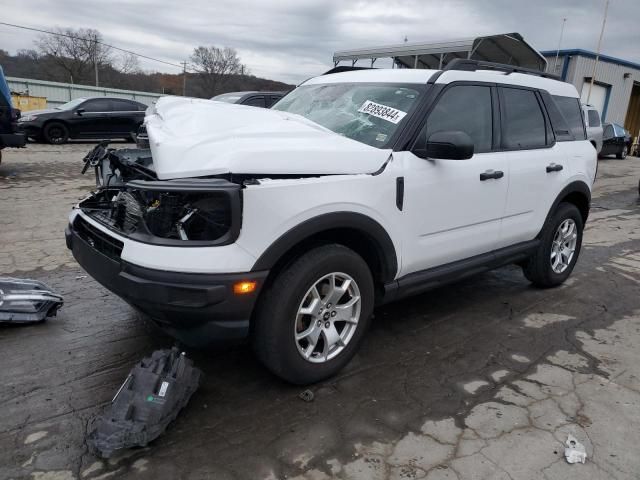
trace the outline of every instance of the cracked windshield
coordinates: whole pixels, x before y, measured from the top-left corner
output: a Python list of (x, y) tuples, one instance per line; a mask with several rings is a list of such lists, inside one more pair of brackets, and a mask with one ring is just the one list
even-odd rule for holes
[(376, 85), (350, 84), (325, 84), (301, 86), (282, 99), (273, 109), (298, 114), (334, 132), (360, 142), (379, 148), (385, 146), (419, 96), (422, 90), (420, 86)]

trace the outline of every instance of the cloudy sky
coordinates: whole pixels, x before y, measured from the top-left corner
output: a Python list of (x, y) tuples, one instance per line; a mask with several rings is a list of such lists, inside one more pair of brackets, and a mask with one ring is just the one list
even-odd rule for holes
[[(332, 53), (337, 50), (404, 42), (405, 35), (409, 41), (437, 41), (516, 31), (537, 48), (544, 50), (556, 49), (563, 17), (568, 18), (562, 47), (596, 50), (605, 0), (293, 0), (192, 0), (188, 2), (157, 0), (3, 0), (1, 21), (45, 29), (54, 27), (95, 28), (102, 33), (106, 42), (150, 56), (177, 63), (188, 59), (194, 47), (200, 45), (230, 46), (237, 49), (242, 60), (254, 75), (295, 83), (332, 67)], [(640, 0), (611, 0), (602, 49), (604, 53), (640, 63)], [(0, 26), (0, 47), (13, 53), (19, 49), (32, 48), (37, 33)], [(178, 73), (178, 69), (141, 59), (140, 64), (143, 69)]]

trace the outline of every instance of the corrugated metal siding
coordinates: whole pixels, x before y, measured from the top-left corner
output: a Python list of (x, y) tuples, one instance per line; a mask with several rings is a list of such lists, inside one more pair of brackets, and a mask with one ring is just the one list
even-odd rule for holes
[(9, 87), (12, 92), (24, 93), (33, 96), (47, 97), (47, 107), (54, 107), (65, 103), (73, 99), (81, 97), (86, 97), (105, 96), (132, 99), (148, 105), (152, 104), (156, 100), (163, 95), (152, 93), (81, 85), (11, 77), (6, 77)]
[[(624, 125), (630, 100), (631, 92), (634, 82), (640, 82), (640, 70), (627, 66), (623, 66), (614, 63), (599, 61), (595, 78), (596, 82), (610, 86), (610, 95), (606, 113), (606, 121)], [(592, 76), (595, 59), (579, 55), (575, 55), (570, 57), (566, 80), (576, 86), (579, 93), (582, 89), (586, 79)], [(549, 70), (553, 69), (554, 57), (548, 57)], [(557, 64), (561, 65), (566, 57), (562, 56)], [(624, 78), (624, 73), (630, 73), (630, 78)]]

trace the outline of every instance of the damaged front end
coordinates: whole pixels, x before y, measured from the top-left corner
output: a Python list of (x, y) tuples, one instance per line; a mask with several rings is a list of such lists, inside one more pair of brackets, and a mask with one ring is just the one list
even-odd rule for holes
[(78, 208), (88, 216), (122, 236), (146, 243), (163, 245), (184, 246), (225, 245), (233, 242), (238, 236), (241, 224), (241, 186), (221, 178), (198, 178), (171, 180), (158, 180), (154, 172), (150, 149), (110, 149), (104, 141), (94, 148), (85, 158), (84, 173), (90, 165), (94, 167), (98, 189), (79, 203)]

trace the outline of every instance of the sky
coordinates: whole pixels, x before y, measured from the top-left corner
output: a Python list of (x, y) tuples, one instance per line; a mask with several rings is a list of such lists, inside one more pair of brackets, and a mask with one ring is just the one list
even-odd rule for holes
[[(94, 28), (103, 34), (105, 42), (174, 63), (188, 60), (194, 48), (200, 45), (228, 46), (236, 49), (242, 61), (254, 75), (295, 84), (331, 68), (333, 51), (372, 46), (402, 43), (406, 37), (409, 42), (444, 41), (495, 33), (520, 32), (527, 41), (540, 50), (553, 50), (557, 48), (563, 18), (567, 18), (562, 47), (596, 50), (606, 0), (279, 0), (193, 0), (184, 2), (160, 0), (2, 0), (0, 21), (44, 29), (55, 27)], [(640, 63), (640, 0), (611, 0), (601, 53)], [(0, 25), (0, 48), (13, 53), (20, 49), (34, 48), (33, 42), (37, 33)], [(140, 67), (145, 70), (179, 73), (179, 68), (140, 59)]]

